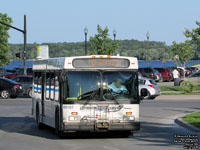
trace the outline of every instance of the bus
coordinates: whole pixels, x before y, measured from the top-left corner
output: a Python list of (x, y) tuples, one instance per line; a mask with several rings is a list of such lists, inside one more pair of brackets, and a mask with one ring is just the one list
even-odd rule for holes
[[(55, 128), (56, 133), (60, 135), (69, 133), (70, 132), (113, 132), (128, 133), (140, 130), (139, 111), (140, 98), (138, 91), (138, 62), (137, 58), (133, 57), (98, 55), (92, 55), (90, 56), (67, 57), (40, 59), (34, 61), (33, 66), (33, 86), (32, 109), (32, 113), (37, 123), (37, 127), (41, 129), (45, 125)], [(145, 91), (144, 89), (140, 95), (145, 96)]]

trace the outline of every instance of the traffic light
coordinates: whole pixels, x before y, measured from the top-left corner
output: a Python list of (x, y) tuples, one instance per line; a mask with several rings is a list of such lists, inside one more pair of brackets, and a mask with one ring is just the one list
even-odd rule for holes
[(17, 58), (21, 58), (21, 56), (22, 58), (21, 53), (15, 53), (15, 54)]

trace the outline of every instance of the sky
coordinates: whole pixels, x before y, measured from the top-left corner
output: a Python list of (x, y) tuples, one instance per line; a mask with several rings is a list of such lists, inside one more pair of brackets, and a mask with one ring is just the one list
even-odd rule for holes
[[(182, 42), (186, 39), (183, 34), (186, 28), (190, 29), (197, 27), (195, 23), (196, 21), (200, 21), (200, 0), (125, 0), (0, 0), (0, 13), (7, 13), (13, 20), (12, 25), (17, 27), (23, 29), (23, 17), (25, 13), (27, 17), (27, 42), (31, 44), (35, 42), (39, 44), (47, 42), (75, 42), (84, 41), (84, 28), (88, 27), (88, 38), (97, 33), (97, 24), (100, 24), (104, 28), (107, 26), (109, 30), (110, 37), (113, 38), (113, 31), (115, 28), (117, 32), (116, 39), (120, 40), (129, 39), (133, 39), (142, 41), (146, 40), (146, 33), (150, 32), (150, 41), (159, 41), (164, 42), (168, 45), (171, 45), (173, 41)], [(23, 43), (23, 34), (10, 28), (9, 32), (10, 34), (9, 43)]]

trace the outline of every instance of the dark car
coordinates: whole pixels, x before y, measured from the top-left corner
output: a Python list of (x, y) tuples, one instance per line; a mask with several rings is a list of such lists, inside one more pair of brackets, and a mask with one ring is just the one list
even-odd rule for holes
[(22, 75), (17, 75), (19, 76), (15, 76), (15, 77), (11, 79), (21, 84), (23, 89), (23, 95), (28, 95), (26, 96), (32, 97), (32, 76)]
[(0, 67), (0, 77), (4, 76), (6, 74), (6, 70), (2, 67)]
[[(24, 75), (24, 70), (23, 69), (19, 69), (19, 71), (18, 69), (16, 73), (12, 73), (4, 75), (5, 78), (7, 78), (11, 79), (18, 75)], [(32, 76), (32, 72), (33, 74), (32, 68), (27, 68), (27, 75)]]
[(18, 83), (12, 80), (5, 78), (1, 78), (0, 76), (0, 94), (1, 98), (6, 99), (10, 97), (12, 98), (16, 98), (17, 96), (22, 94), (23, 90), (22, 91), (22, 86)]
[(161, 74), (156, 70), (152, 68), (140, 68), (139, 67), (138, 72), (144, 77), (150, 78), (158, 82), (159, 81), (161, 80)]
[(160, 72), (162, 76), (162, 80), (165, 81), (172, 81), (173, 80), (173, 76), (170, 70), (166, 68), (153, 68), (157, 70), (158, 70), (159, 74)]

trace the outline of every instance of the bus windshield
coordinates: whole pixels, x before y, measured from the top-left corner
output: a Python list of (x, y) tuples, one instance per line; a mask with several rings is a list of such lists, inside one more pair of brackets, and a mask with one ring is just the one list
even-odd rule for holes
[(71, 72), (67, 72), (67, 87), (65, 88), (66, 98), (68, 100), (83, 100), (87, 99), (91, 96), (93, 92), (97, 91), (95, 94), (95, 96), (99, 98), (100, 96), (99, 97), (100, 92), (98, 92), (100, 87), (100, 72), (94, 71), (69, 71)]
[(137, 101), (138, 97), (138, 86), (137, 76), (135, 72), (133, 71), (70, 71), (66, 73), (66, 75), (67, 79), (64, 92), (66, 103), (76, 103), (77, 101), (81, 102), (86, 101), (85, 103), (96, 100), (101, 101), (112, 101), (118, 103), (118, 101), (126, 100), (131, 101)]
[(103, 93), (103, 99), (108, 100), (114, 100), (118, 101), (123, 100), (136, 101), (138, 98), (138, 79), (136, 73), (133, 71), (105, 71), (107, 72), (103, 72)]

